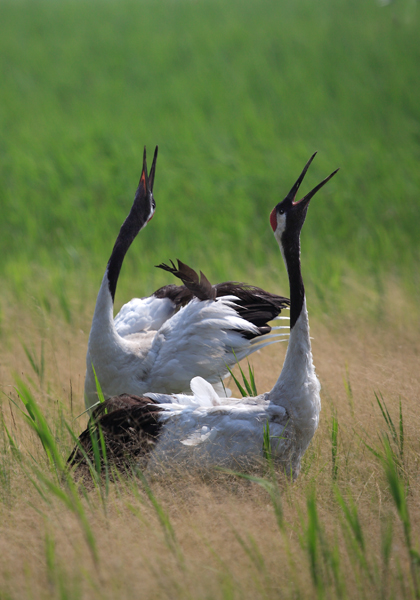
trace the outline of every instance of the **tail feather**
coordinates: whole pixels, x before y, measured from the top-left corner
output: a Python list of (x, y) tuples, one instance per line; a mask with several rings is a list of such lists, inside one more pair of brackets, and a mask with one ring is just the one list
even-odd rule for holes
[[(228, 281), (212, 286), (209, 281), (201, 271), (199, 276), (192, 268), (178, 260), (178, 267), (171, 261), (171, 266), (164, 263), (157, 266), (181, 279), (185, 287), (180, 289), (188, 290), (189, 294), (201, 300), (213, 300), (224, 297), (232, 297), (237, 314), (243, 319), (258, 327), (258, 332), (241, 332), (244, 337), (251, 339), (268, 334), (271, 330), (269, 322), (275, 319), (288, 317), (278, 317), (282, 310), (289, 307), (290, 303), (289, 299), (266, 291), (261, 288), (244, 283)], [(187, 301), (187, 293), (183, 299)], [(158, 292), (165, 289), (161, 288)]]
[(157, 267), (169, 272), (181, 279), (186, 288), (191, 291), (194, 296), (201, 300), (215, 300), (216, 296), (216, 290), (200, 270), (200, 276), (190, 267), (178, 259), (178, 269), (171, 259), (171, 266), (167, 265), (164, 262), (157, 266)]

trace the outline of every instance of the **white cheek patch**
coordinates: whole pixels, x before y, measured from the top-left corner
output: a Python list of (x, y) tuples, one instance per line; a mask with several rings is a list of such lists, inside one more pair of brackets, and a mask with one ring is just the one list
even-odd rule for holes
[(141, 228), (140, 231), (145, 228), (148, 223), (149, 223), (152, 218), (154, 214), (155, 210), (152, 206), (149, 215), (144, 223)]
[(147, 220), (143, 226), (144, 228), (147, 225), (154, 215), (155, 211), (155, 208), (151, 204), (150, 211), (149, 215), (147, 219)]
[(286, 227), (286, 215), (277, 213), (277, 227), (275, 232), (276, 238), (277, 236), (279, 240), (280, 239)]

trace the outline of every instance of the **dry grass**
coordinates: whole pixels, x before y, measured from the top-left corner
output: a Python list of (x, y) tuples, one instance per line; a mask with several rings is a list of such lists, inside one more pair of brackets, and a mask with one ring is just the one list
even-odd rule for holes
[[(390, 331), (351, 323), (344, 328), (318, 321), (312, 325), (314, 359), (323, 388), (321, 425), (307, 453), (301, 476), (293, 486), (279, 476), (285, 528), (279, 529), (269, 494), (257, 483), (220, 473), (204, 474), (172, 473), (151, 482), (152, 497), (141, 482), (131, 477), (109, 485), (108, 491), (95, 488), (79, 495), (98, 549), (96, 560), (87, 543), (80, 520), (56, 495), (48, 492), (33, 470), (38, 467), (52, 482), (55, 476), (37, 436), (25, 423), (23, 417), (5, 395), (1, 402), (1, 415), (20, 452), (13, 452), (4, 430), (0, 442), (0, 598), (186, 598), (367, 597), (414, 597), (408, 554), (399, 517), (380, 461), (367, 448), (364, 442), (380, 449), (379, 433), (387, 427), (373, 394), (381, 392), (394, 422), (398, 423), (399, 399), (403, 407), (405, 441), (404, 470), (409, 486), (408, 499), (414, 548), (418, 546), (420, 516), (419, 489), (419, 418), (417, 403), (420, 379), (418, 329), (394, 325)], [(78, 433), (85, 424), (85, 417), (72, 421), (83, 409), (84, 359), (89, 320), (84, 317), (70, 328), (35, 307), (27, 317), (10, 308), (3, 325), (0, 371), (3, 392), (15, 400), (14, 373), (32, 381), (31, 388), (49, 423), (64, 457), (73, 445), (62, 423), (64, 417)], [(276, 379), (284, 357), (285, 344), (263, 350), (252, 359), (259, 391), (269, 388)], [(363, 533), (366, 567), (358, 555), (359, 549), (335, 494), (337, 488), (347, 502), (354, 502)], [(311, 570), (309, 503), (315, 493), (318, 523), (315, 572)], [(334, 414), (338, 421), (337, 478), (332, 478), (331, 427)], [(389, 564), (385, 560), (386, 529), (391, 522), (393, 527)], [(37, 375), (23, 348), (22, 339), (39, 369)], [(338, 563), (336, 584), (332, 566), (336, 555)], [(44, 357), (42, 371), (41, 344)]]

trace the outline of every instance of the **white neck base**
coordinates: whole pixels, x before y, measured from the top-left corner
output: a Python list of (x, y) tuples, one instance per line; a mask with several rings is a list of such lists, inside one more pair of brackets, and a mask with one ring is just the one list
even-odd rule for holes
[(288, 347), (282, 371), (275, 385), (269, 394), (270, 401), (285, 408), (290, 416), (295, 428), (299, 430), (302, 441), (302, 446), (307, 446), (318, 426), (321, 405), (320, 398), (320, 384), (316, 375), (313, 363), (309, 333), (309, 324), (306, 306), (306, 299), (304, 301), (301, 313), (290, 333)]

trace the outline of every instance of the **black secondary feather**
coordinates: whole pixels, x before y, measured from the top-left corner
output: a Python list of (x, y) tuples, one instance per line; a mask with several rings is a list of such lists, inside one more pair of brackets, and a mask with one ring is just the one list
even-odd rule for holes
[(185, 286), (166, 286), (154, 292), (157, 297), (163, 297), (167, 294), (172, 300), (179, 301), (180, 305), (188, 303), (194, 297), (204, 300), (213, 300), (218, 297), (231, 296), (236, 296), (235, 304), (237, 312), (240, 317), (252, 323), (259, 329), (259, 334), (241, 332), (243, 336), (249, 339), (271, 332), (271, 328), (267, 323), (279, 315), (282, 310), (290, 305), (289, 299), (266, 291), (258, 287), (243, 283), (230, 281), (212, 285), (201, 271), (199, 276), (191, 267), (177, 259), (178, 267), (170, 260), (172, 266), (162, 263), (156, 267), (171, 273), (182, 280)]
[[(134, 464), (142, 465), (147, 460), (148, 456), (154, 448), (162, 426), (159, 422), (159, 414), (162, 410), (156, 402), (149, 398), (126, 394), (110, 398), (97, 405), (91, 416), (87, 427), (80, 436), (77, 444), (71, 453), (67, 461), (68, 465), (75, 468), (79, 473), (88, 470), (88, 459), (94, 463), (94, 443), (101, 447), (99, 429), (104, 439), (107, 463), (125, 471)], [(102, 466), (106, 463), (102, 455)]]

